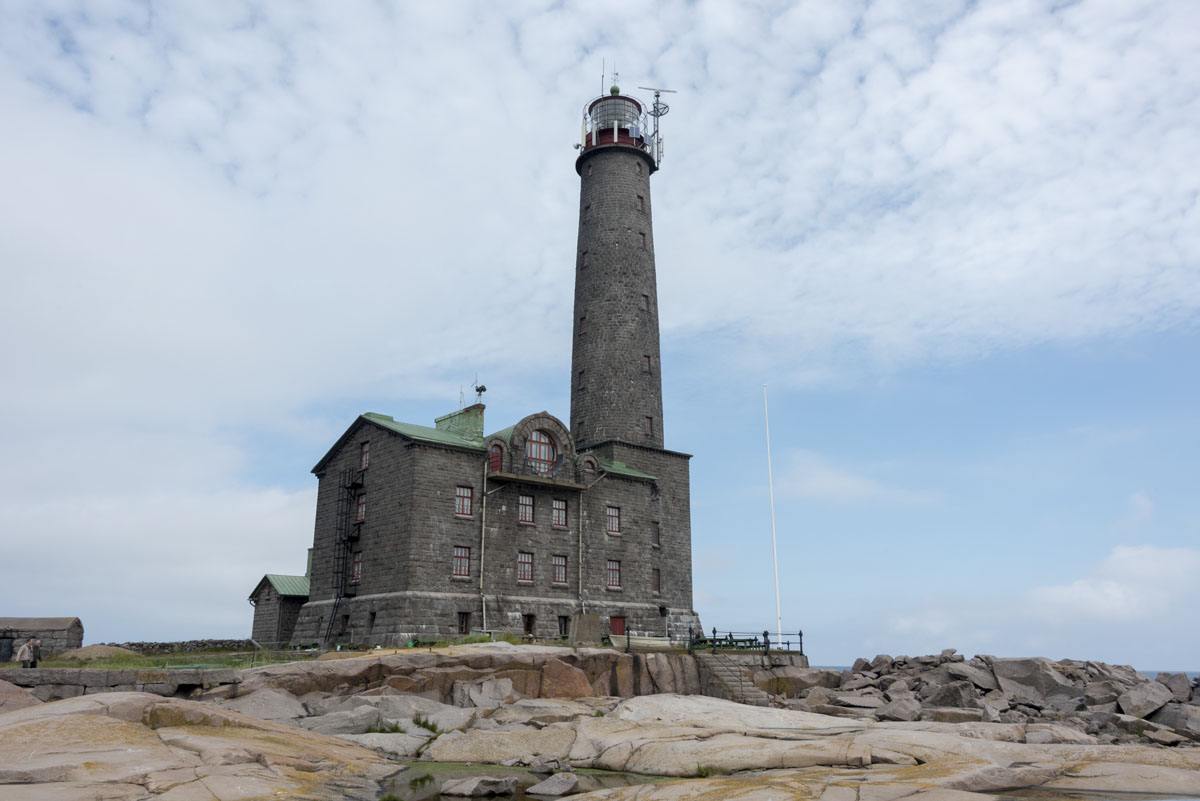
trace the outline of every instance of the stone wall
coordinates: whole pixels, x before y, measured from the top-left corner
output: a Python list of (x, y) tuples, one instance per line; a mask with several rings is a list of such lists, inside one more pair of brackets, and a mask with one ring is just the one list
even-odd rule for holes
[(21, 644), (31, 638), (40, 639), (42, 643), (42, 659), (50, 658), (58, 653), (81, 646), (84, 632), (82, 624), (77, 621), (68, 626), (60, 627), (37, 626), (38, 619), (30, 619), (29, 624), (0, 625), (0, 639), (9, 640), (9, 647), (0, 650), (7, 652), (11, 650), (13, 660)]
[(141, 691), (169, 697), (187, 697), (197, 692), (225, 685), (236, 685), (240, 680), (237, 671), (232, 669), (116, 670), (81, 668), (0, 669), (0, 679), (21, 687), (29, 688), (34, 696), (43, 701), (50, 701), (104, 692)]

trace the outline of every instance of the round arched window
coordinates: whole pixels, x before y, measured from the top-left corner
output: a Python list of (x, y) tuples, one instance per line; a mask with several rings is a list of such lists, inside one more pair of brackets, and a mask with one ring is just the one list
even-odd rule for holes
[(555, 463), (557, 456), (553, 439), (544, 430), (534, 430), (526, 441), (526, 459), (533, 472), (543, 474), (549, 472)]

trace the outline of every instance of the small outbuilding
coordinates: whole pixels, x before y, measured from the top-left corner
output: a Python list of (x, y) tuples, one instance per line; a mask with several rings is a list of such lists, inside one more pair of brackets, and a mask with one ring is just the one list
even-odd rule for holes
[(309, 576), (265, 574), (250, 595), (249, 600), (254, 609), (252, 639), (264, 647), (286, 647), (290, 640), (301, 607), (307, 602), (309, 595)]
[(81, 620), (77, 617), (48, 618), (0, 617), (0, 662), (8, 662), (12, 660), (21, 643), (30, 638), (40, 639), (42, 643), (42, 658), (47, 658), (55, 654), (82, 646), (84, 630)]

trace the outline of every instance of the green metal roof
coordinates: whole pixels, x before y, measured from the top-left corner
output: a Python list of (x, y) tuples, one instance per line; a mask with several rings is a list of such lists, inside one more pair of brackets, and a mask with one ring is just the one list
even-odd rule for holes
[(657, 480), (655, 476), (649, 474), (632, 467), (620, 461), (597, 458), (598, 464), (603, 471), (612, 474), (633, 478), (652, 481)]
[(293, 596), (308, 597), (310, 589), (309, 576), (301, 576), (274, 574), (267, 574), (265, 577), (280, 596)]
[(377, 413), (367, 412), (361, 417), (413, 440), (476, 450), (483, 450), (483, 444), (482, 440), (465, 437), (448, 430), (434, 428), (396, 421), (392, 416)]
[(506, 443), (510, 441), (513, 430), (515, 428), (514, 424), (485, 437), (485, 440), (496, 438), (500, 439)]

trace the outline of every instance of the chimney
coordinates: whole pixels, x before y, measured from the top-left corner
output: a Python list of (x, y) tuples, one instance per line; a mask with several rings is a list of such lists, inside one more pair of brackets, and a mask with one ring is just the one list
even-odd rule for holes
[(482, 440), (484, 435), (484, 415), (485, 405), (481, 403), (476, 403), (458, 411), (436, 418), (435, 427), (439, 430), (447, 431), (470, 440)]

